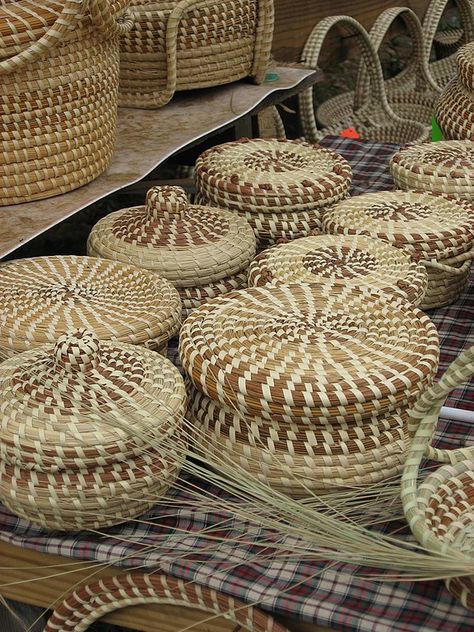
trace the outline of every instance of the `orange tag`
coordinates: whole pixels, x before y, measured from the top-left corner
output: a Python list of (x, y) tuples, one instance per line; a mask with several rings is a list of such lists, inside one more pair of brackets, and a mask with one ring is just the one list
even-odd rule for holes
[(354, 128), (350, 127), (345, 129), (340, 132), (339, 136), (346, 138), (358, 139), (361, 137), (358, 133)]

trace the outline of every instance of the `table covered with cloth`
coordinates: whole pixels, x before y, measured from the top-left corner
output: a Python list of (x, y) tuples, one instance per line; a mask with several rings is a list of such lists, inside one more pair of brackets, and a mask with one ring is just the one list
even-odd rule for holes
[[(448, 593), (442, 581), (378, 581), (366, 579), (354, 565), (278, 559), (270, 554), (255, 559), (256, 544), (268, 534), (253, 526), (242, 543), (234, 543), (242, 536), (241, 527), (219, 511), (203, 512), (187, 504), (184, 491), (173, 490), (179, 508), (172, 516), (167, 508), (157, 506), (139, 522), (131, 522), (106, 530), (101, 536), (89, 533), (68, 534), (45, 531), (17, 518), (0, 505), (0, 540), (20, 547), (82, 560), (94, 560), (151, 572), (160, 571), (218, 590), (251, 603), (258, 602), (261, 608), (270, 612), (276, 617), (283, 616), (344, 632), (409, 632), (413, 631), (471, 632), (474, 628), (474, 613), (467, 610)], [(392, 144), (328, 137), (321, 143), (339, 152), (351, 163), (354, 176), (352, 194), (394, 188), (388, 170), (388, 161), (398, 147)], [(440, 374), (464, 348), (474, 344), (474, 276), (471, 271), (470, 284), (459, 301), (454, 305), (429, 312), (439, 331), (441, 346)], [(439, 420), (435, 445), (451, 448), (474, 444), (474, 424), (468, 422)], [(451, 393), (446, 405), (474, 411), (474, 380)], [(193, 533), (216, 524), (223, 524), (221, 532), (226, 537), (210, 553)], [(210, 493), (221, 494), (225, 493), (209, 487)], [(184, 496), (179, 509), (180, 495)], [(291, 551), (291, 540), (286, 545)]]

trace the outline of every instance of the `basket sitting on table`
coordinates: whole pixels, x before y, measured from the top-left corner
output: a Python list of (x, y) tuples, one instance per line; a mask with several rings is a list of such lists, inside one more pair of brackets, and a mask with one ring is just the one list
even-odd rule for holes
[(274, 21), (272, 0), (181, 0), (177, 2), (168, 0), (131, 0), (131, 8), (134, 25), (131, 31), (121, 39), (120, 66), (120, 105), (126, 107), (155, 108), (163, 106), (170, 101), (176, 91), (202, 88), (224, 84), (250, 76), (259, 84), (264, 80), (270, 56)]

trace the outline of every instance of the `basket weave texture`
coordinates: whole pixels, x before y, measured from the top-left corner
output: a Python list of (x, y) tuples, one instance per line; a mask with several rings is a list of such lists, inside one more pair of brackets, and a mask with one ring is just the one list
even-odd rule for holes
[(86, 328), (102, 340), (117, 339), (131, 344), (144, 345), (156, 350), (161, 350), (180, 327), (181, 301), (175, 288), (165, 279), (130, 265), (90, 257), (68, 256), (49, 256), (11, 261), (0, 265), (0, 353), (9, 356), (43, 344), (55, 342), (60, 335), (72, 329)]
[[(99, 528), (116, 524), (145, 512), (174, 482), (180, 470), (180, 457), (166, 449), (160, 454), (159, 443), (165, 436), (178, 443), (183, 441), (182, 423), (186, 400), (184, 383), (178, 371), (167, 359), (142, 347), (111, 341), (102, 341), (85, 329), (59, 336), (56, 345), (41, 346), (2, 362), (0, 376), (3, 403), (0, 419), (0, 500), (13, 512), (46, 528), (67, 529)], [(154, 438), (152, 451), (144, 445), (141, 433)], [(136, 401), (138, 410), (131, 406), (130, 400)]]
[(385, 191), (381, 192), (364, 194), (339, 203), (325, 213), (323, 219), (323, 230), (329, 234), (363, 235), (387, 241), (417, 257), (427, 267), (428, 277), (428, 286), (420, 308), (427, 309), (448, 305), (458, 298), (467, 282), (471, 263), (474, 253), (473, 245), (474, 239), (473, 225), (474, 211), (471, 205), (460, 199), (449, 199), (438, 195), (420, 192)]
[(205, 206), (189, 204), (184, 189), (175, 186), (154, 187), (148, 191), (145, 205), (121, 210), (110, 214), (101, 220), (93, 227), (88, 240), (88, 255), (96, 256), (130, 263), (166, 278), (176, 287), (184, 303), (185, 315), (192, 309), (214, 296), (246, 285), (246, 270), (256, 251), (256, 241), (252, 229), (244, 219), (233, 213)]
[(91, 181), (103, 172), (110, 162), (115, 141), (119, 72), (119, 36), (132, 26), (129, 19), (122, 19), (122, 12), (128, 1), (96, 0), (66, 0), (62, 4), (52, 0), (40, 2), (29, 0), (5, 0), (0, 7), (0, 182), (2, 193), (0, 206), (45, 198), (72, 190)]
[(474, 197), (474, 141), (440, 141), (435, 143), (425, 143), (414, 146), (409, 146), (401, 149), (393, 156), (390, 162), (390, 170), (394, 181), (398, 188), (405, 190), (415, 190), (452, 195), (471, 201)]
[(341, 281), (353, 285), (365, 284), (404, 297), (415, 305), (422, 301), (428, 281), (426, 269), (421, 263), (414, 261), (409, 254), (382, 241), (362, 236), (320, 235), (298, 239), (290, 243), (278, 245), (259, 254), (249, 267), (248, 278), (248, 286), (256, 286), (294, 283), (298, 282), (319, 284), (328, 281)]
[(406, 407), (423, 387), (431, 382), (437, 366), (438, 356), (437, 333), (429, 318), (406, 301), (363, 287), (349, 287), (343, 283), (326, 282), (319, 285), (301, 284), (255, 287), (235, 292), (211, 301), (189, 317), (181, 329), (179, 347), (181, 362), (191, 382), (191, 413), (204, 434), (202, 440), (218, 454), (253, 472), (269, 484), (296, 496), (304, 493), (301, 482), (309, 489), (322, 490), (338, 485), (375, 482), (398, 472), (403, 461), (405, 436), (404, 421)]
[(134, 23), (132, 30), (121, 38), (120, 51), (120, 105), (127, 107), (154, 108), (163, 106), (170, 101), (175, 91), (209, 87), (232, 82), (251, 75), (258, 84), (263, 81), (269, 63), (274, 21), (272, 0), (181, 0), (177, 2), (169, 1), (131, 0)]
[[(474, 374), (474, 346), (463, 352), (448, 368), (439, 381), (422, 394), (409, 413), (409, 428), (412, 438), (402, 478), (401, 495), (406, 518), (415, 537), (425, 548), (472, 565), (473, 553), (472, 529), (474, 500), (474, 448), (469, 447), (446, 450), (432, 448), (431, 442), (442, 406), (451, 390), (461, 385)], [(474, 579), (473, 575), (446, 579), (447, 588), (468, 608), (474, 609)], [(419, 482), (419, 469), (424, 457), (443, 465)]]

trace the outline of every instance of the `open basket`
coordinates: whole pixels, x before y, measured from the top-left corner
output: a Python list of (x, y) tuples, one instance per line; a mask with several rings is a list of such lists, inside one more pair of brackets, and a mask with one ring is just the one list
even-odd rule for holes
[(123, 15), (128, 0), (67, 0), (63, 3), (46, 0), (40, 2), (4, 0), (0, 5), (0, 187), (2, 191), (0, 206), (45, 198), (72, 190), (91, 181), (105, 170), (112, 156), (115, 139), (119, 72), (119, 36), (131, 28), (131, 20)]
[[(474, 345), (461, 354), (448, 368), (439, 381), (428, 389), (419, 399), (409, 414), (409, 431), (413, 437), (408, 453), (401, 482), (401, 494), (405, 516), (416, 539), (427, 549), (437, 553), (442, 553), (474, 568), (474, 543), (472, 535), (474, 520), (474, 446), (449, 450), (432, 448), (431, 442), (441, 408), (448, 394), (455, 388), (467, 381), (474, 373)], [(465, 607), (474, 609), (474, 575), (446, 579), (446, 584), (451, 593), (458, 598)], [(420, 466), (424, 457), (443, 464), (420, 482), (418, 478)]]
[(345, 27), (349, 34), (357, 40), (361, 52), (362, 62), (367, 69), (370, 83), (370, 92), (364, 103), (347, 117), (333, 125), (318, 129), (315, 113), (312, 87), (304, 91), (299, 96), (300, 115), (305, 140), (316, 142), (328, 134), (338, 135), (345, 127), (354, 127), (363, 139), (367, 139), (398, 143), (417, 142), (428, 139), (428, 132), (425, 126), (415, 121), (401, 118), (392, 109), (387, 100), (380, 60), (373, 44), (367, 32), (359, 22), (349, 16), (332, 16), (323, 19), (315, 26), (306, 43), (303, 51), (302, 62), (311, 68), (317, 66), (322, 46), (329, 31), (337, 25)]

